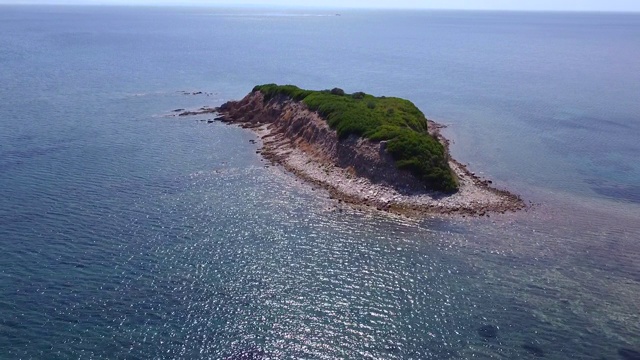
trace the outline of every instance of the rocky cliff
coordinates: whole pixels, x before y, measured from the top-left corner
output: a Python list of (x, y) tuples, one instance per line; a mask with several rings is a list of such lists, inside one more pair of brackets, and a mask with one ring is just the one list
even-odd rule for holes
[(266, 101), (263, 94), (259, 91), (254, 91), (239, 101), (227, 102), (217, 110), (221, 115), (220, 120), (227, 122), (238, 123), (245, 127), (253, 127), (268, 126), (271, 135), (305, 152), (316, 160), (334, 165), (347, 170), (356, 176), (366, 178), (373, 183), (391, 187), (402, 193), (421, 192), (425, 191), (424, 185), (419, 181), (408, 171), (397, 169), (393, 158), (385, 150), (386, 141), (376, 142), (353, 136), (340, 140), (336, 133), (318, 113), (310, 111), (303, 103), (292, 100), (284, 96), (278, 96)]

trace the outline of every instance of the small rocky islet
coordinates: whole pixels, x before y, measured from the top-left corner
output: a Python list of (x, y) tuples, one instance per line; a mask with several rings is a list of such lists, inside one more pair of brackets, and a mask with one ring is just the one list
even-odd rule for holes
[(338, 88), (327, 90), (304, 90), (292, 85), (265, 84), (257, 86), (241, 100), (227, 102), (217, 108), (205, 106), (195, 110), (176, 109), (177, 116), (186, 116), (217, 113), (216, 120), (251, 129), (262, 138), (261, 154), (307, 181), (328, 191), (331, 197), (358, 206), (368, 206), (384, 211), (409, 215), (436, 214), (486, 216), (492, 213), (504, 213), (524, 209), (525, 205), (520, 197), (507, 191), (494, 188), (491, 181), (482, 179), (451, 157), (448, 150), (449, 142), (439, 133), (443, 126), (430, 120), (410, 101), (393, 97), (375, 96), (361, 92), (349, 94)]

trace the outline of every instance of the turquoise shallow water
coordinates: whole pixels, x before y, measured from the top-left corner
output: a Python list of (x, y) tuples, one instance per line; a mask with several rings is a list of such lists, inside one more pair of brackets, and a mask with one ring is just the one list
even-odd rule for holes
[[(620, 348), (640, 350), (639, 329), (640, 260), (638, 120), (640, 16), (620, 14), (549, 14), (438, 12), (346, 12), (339, 17), (321, 12), (154, 8), (13, 7), (0, 7), (0, 310), (0, 358), (278, 358), (381, 358), (396, 359), (534, 358), (541, 351), (550, 359), (620, 358)], [(476, 170), (536, 204), (528, 212), (480, 219), (407, 219), (347, 208), (260, 159), (251, 132), (225, 125), (165, 116), (174, 109), (217, 105), (242, 96), (259, 82), (295, 83), (308, 88), (334, 88), (410, 98), (432, 119), (446, 123), (455, 156)], [(496, 338), (483, 338), (477, 330), (484, 325), (497, 326)], [(183, 95), (183, 91), (206, 91), (209, 95)]]

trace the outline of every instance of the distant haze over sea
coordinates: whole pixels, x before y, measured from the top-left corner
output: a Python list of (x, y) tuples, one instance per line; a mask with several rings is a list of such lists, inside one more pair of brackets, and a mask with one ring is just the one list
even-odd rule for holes
[(475, 1), (457, 0), (361, 0), (313, 0), (302, 3), (295, 0), (256, 0), (244, 2), (240, 2), (229, 0), (191, 0), (187, 1), (165, 0), (137, 0), (133, 1), (115, 0), (56, 0), (52, 1), (42, 0), (0, 0), (0, 4), (81, 5), (148, 6), (168, 6), (237, 7), (270, 8), (284, 7), (293, 8), (322, 8), (329, 9), (333, 8), (368, 9), (421, 9), (462, 10), (541, 11), (586, 11), (609, 12), (640, 12), (640, 5), (634, 0), (612, 0), (608, 1), (596, 0), (529, 0), (513, 2), (498, 0), (479, 0)]

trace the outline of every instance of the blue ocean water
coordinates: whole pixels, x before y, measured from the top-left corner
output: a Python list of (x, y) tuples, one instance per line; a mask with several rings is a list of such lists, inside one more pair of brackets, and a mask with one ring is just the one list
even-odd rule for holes
[[(640, 42), (640, 14), (558, 13), (347, 11), (338, 16), (332, 11), (180, 8), (1, 6), (0, 19), (0, 358), (277, 358), (370, 358), (401, 359), (532, 358), (542, 353), (550, 359), (620, 358), (621, 349), (640, 351), (640, 161)], [(412, 220), (345, 207), (276, 167), (269, 166), (255, 153), (254, 134), (231, 126), (168, 116), (174, 109), (216, 105), (244, 96), (255, 84), (284, 82), (315, 89), (334, 88), (409, 98), (431, 119), (447, 124), (453, 155), (501, 186), (521, 194), (535, 206), (526, 212), (480, 219), (431, 218)], [(485, 325), (496, 326), (497, 337), (483, 337), (478, 330)]]

